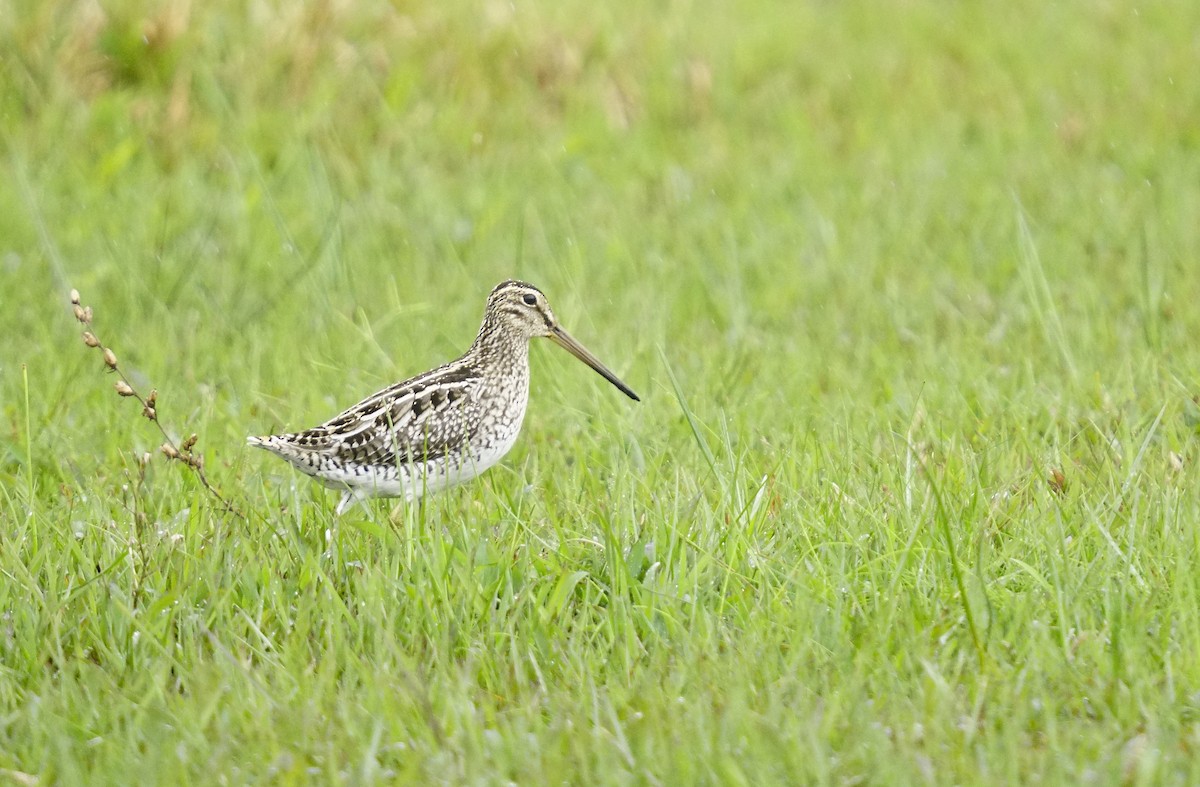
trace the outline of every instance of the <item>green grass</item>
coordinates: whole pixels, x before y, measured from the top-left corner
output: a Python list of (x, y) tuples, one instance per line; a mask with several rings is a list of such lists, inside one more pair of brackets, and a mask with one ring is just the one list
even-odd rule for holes
[[(1200, 779), (1200, 405), (1200, 94), (1195, 89), (1197, 3), (560, 3), (164, 4), (6, 1), (0, 8), (0, 781), (47, 783), (829, 783), (1193, 783)], [(518, 447), (484, 478), (396, 514), (379, 502), (343, 517), (326, 555), (334, 496), (244, 443), (244, 435), (314, 424), (383, 385), (455, 356), (473, 337), (488, 289), (512, 275), (542, 286), (565, 325), (644, 397), (637, 406), (547, 342), (534, 348), (532, 405)], [(141, 477), (137, 457), (162, 441), (80, 341), (65, 298), (73, 286), (95, 310), (97, 329), (177, 438), (197, 431), (210, 478), (248, 517), (226, 516), (185, 468), (156, 457)]]

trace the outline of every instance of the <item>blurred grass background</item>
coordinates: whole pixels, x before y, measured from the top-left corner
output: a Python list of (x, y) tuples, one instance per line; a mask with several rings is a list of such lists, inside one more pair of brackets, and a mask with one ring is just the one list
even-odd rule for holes
[[(5, 628), (0, 768), (62, 782), (145, 779), (718, 782), (1192, 781), (1197, 705), (1196, 458), (1200, 217), (1200, 8), (1191, 3), (507, 3), (1, 2), (0, 7), (0, 328)], [(511, 276), (542, 286), (564, 324), (646, 398), (635, 408), (561, 353), (538, 347), (527, 432), (504, 466), (396, 525), (381, 504), (341, 528), (345, 561), (322, 558), (331, 499), (286, 469), (241, 448), (244, 435), (314, 424), (381, 386), (451, 358), (471, 341), (490, 287)], [(199, 431), (212, 478), (253, 516), (246, 526), (221, 518), (182, 469), (155, 463), (141, 486), (131, 457), (157, 445), (153, 431), (112, 394), (65, 308), (67, 289), (77, 286), (136, 383), (160, 388), (162, 418), (181, 434)]]

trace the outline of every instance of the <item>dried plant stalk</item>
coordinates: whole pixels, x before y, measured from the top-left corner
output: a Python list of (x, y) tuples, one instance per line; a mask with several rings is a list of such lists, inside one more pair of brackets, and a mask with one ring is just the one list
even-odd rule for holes
[(106, 368), (117, 375), (119, 379), (115, 384), (115, 391), (119, 396), (136, 398), (142, 404), (142, 414), (158, 428), (165, 441), (159, 449), (168, 459), (181, 462), (193, 470), (203, 486), (222, 506), (226, 511), (245, 520), (244, 515), (225, 499), (207, 478), (203, 465), (203, 456), (193, 451), (199, 436), (194, 433), (177, 445), (163, 426), (158, 416), (158, 395), (156, 389), (152, 389), (148, 395), (143, 397), (124, 373), (114, 351), (100, 341), (93, 325), (93, 311), (91, 307), (82, 305), (79, 292), (73, 288), (69, 294), (74, 316), (85, 328), (81, 338), (87, 347), (100, 350)]

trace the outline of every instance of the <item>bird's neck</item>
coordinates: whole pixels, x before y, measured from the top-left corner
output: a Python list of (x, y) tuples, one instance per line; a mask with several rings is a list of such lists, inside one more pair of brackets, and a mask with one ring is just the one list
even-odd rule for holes
[(469, 351), (470, 354), (488, 361), (493, 364), (505, 367), (519, 367), (528, 365), (529, 340), (499, 321), (485, 321)]

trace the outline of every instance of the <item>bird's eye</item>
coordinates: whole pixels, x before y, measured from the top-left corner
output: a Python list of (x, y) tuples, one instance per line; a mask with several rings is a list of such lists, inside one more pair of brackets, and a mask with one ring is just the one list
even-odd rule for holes
[(530, 306), (534, 306), (536, 303), (536, 295), (526, 293), (523, 297), (523, 301), (526, 305)]

